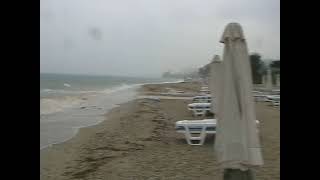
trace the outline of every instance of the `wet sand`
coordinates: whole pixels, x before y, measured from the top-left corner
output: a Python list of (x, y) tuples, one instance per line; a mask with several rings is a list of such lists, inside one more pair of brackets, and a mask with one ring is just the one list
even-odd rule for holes
[[(191, 114), (187, 109), (187, 105), (191, 100), (171, 99), (164, 99), (159, 102), (151, 99), (139, 99), (121, 105), (107, 114), (105, 121), (97, 125), (81, 129), (77, 136), (66, 142), (40, 151), (41, 179), (44, 180), (90, 179), (97, 180), (122, 180), (159, 179), (190, 180), (199, 179), (204, 180), (221, 179), (222, 172), (219, 167), (216, 161), (213, 150), (214, 136), (208, 136), (204, 146), (189, 146), (186, 142), (183, 135), (175, 132), (174, 127), (174, 123), (179, 120), (188, 119), (194, 119)], [(275, 180), (280, 179), (280, 110), (270, 106), (266, 103), (256, 103), (257, 118), (261, 121), (260, 133), (265, 166), (255, 169), (257, 180)], [(176, 90), (188, 92), (198, 92), (200, 88), (199, 84), (195, 83), (174, 83), (176, 84), (146, 85), (141, 88), (141, 93), (148, 92), (156, 93), (168, 91), (168, 87)]]

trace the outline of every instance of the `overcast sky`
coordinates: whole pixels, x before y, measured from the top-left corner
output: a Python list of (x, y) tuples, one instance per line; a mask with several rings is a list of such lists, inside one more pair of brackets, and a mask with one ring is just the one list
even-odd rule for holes
[(40, 19), (40, 52), (41, 72), (88, 74), (120, 75), (127, 76), (156, 76), (167, 70), (180, 71), (192, 68), (197, 68), (209, 62), (215, 54), (222, 55), (223, 45), (219, 41), (226, 24), (230, 22), (239, 22), (242, 26), (248, 43), (249, 51), (260, 53), (264, 59), (280, 59), (280, 0), (274, 0), (140, 0), (41, 0)]

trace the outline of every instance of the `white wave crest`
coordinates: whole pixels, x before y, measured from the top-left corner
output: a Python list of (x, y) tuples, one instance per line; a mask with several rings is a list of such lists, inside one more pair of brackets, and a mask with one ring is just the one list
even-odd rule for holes
[(71, 85), (67, 83), (64, 83), (64, 86), (67, 87), (71, 87)]
[(101, 92), (104, 93), (108, 94), (123, 90), (125, 90), (133, 87), (137, 85), (136, 84), (130, 85), (124, 83), (118, 86), (106, 89)]
[(40, 114), (49, 114), (57, 112), (62, 111), (66, 108), (69, 108), (74, 106), (79, 105), (85, 100), (78, 97), (74, 97), (66, 96), (65, 97), (53, 98), (44, 98), (40, 99)]

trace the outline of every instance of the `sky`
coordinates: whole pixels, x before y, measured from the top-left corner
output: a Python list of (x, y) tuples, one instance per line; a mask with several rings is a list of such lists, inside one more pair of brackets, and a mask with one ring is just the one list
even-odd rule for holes
[(249, 52), (257, 52), (265, 59), (280, 59), (280, 0), (274, 0), (151, 0), (40, 0), (40, 72), (78, 74), (137, 76), (159, 76), (167, 70), (178, 72), (198, 68), (210, 62), (214, 55), (222, 55), (223, 47), (219, 40), (226, 25), (231, 22), (237, 22), (241, 24), (248, 44)]

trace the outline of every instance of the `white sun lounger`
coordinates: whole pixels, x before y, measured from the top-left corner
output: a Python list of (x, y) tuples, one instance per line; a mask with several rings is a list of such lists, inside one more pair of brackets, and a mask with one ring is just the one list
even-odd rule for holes
[(275, 100), (273, 101), (272, 102), (273, 106), (276, 107), (280, 107), (280, 101)]
[[(184, 133), (186, 140), (189, 145), (203, 145), (204, 142), (207, 134), (215, 134), (216, 132), (216, 119), (205, 119), (203, 120), (185, 120), (177, 121), (175, 125), (175, 128), (178, 133)], [(260, 124), (258, 120), (256, 120), (257, 126), (257, 131), (259, 128)]]
[(266, 98), (266, 100), (264, 101), (269, 102), (276, 101), (280, 101), (280, 95), (267, 95)]
[(254, 98), (256, 102), (263, 102), (267, 100), (267, 96), (270, 94), (266, 94), (262, 92), (258, 91), (252, 91), (253, 95)]
[(209, 95), (203, 95), (201, 96), (196, 96), (193, 98), (193, 102), (196, 103), (211, 103), (212, 99), (213, 98)]
[(271, 93), (275, 95), (280, 95), (280, 89), (275, 89), (277, 90), (272, 90), (272, 92)]
[(210, 94), (211, 93), (210, 90), (206, 90), (202, 89), (204, 90), (200, 90), (200, 94), (203, 95)]
[(202, 120), (187, 120), (177, 121), (176, 124), (176, 131), (180, 133), (184, 133), (185, 135), (186, 140), (189, 145), (203, 145), (204, 142), (207, 134), (215, 134), (216, 132), (215, 127), (216, 129), (216, 119), (206, 119)]
[(205, 86), (201, 87), (201, 90), (209, 90), (209, 87)]
[(253, 95), (255, 100), (255, 101), (260, 102), (264, 102), (266, 99), (266, 95), (259, 94), (255, 94)]
[(204, 116), (208, 111), (211, 112), (211, 103), (190, 103), (192, 104), (188, 104), (188, 109), (193, 112), (193, 115), (196, 116)]

